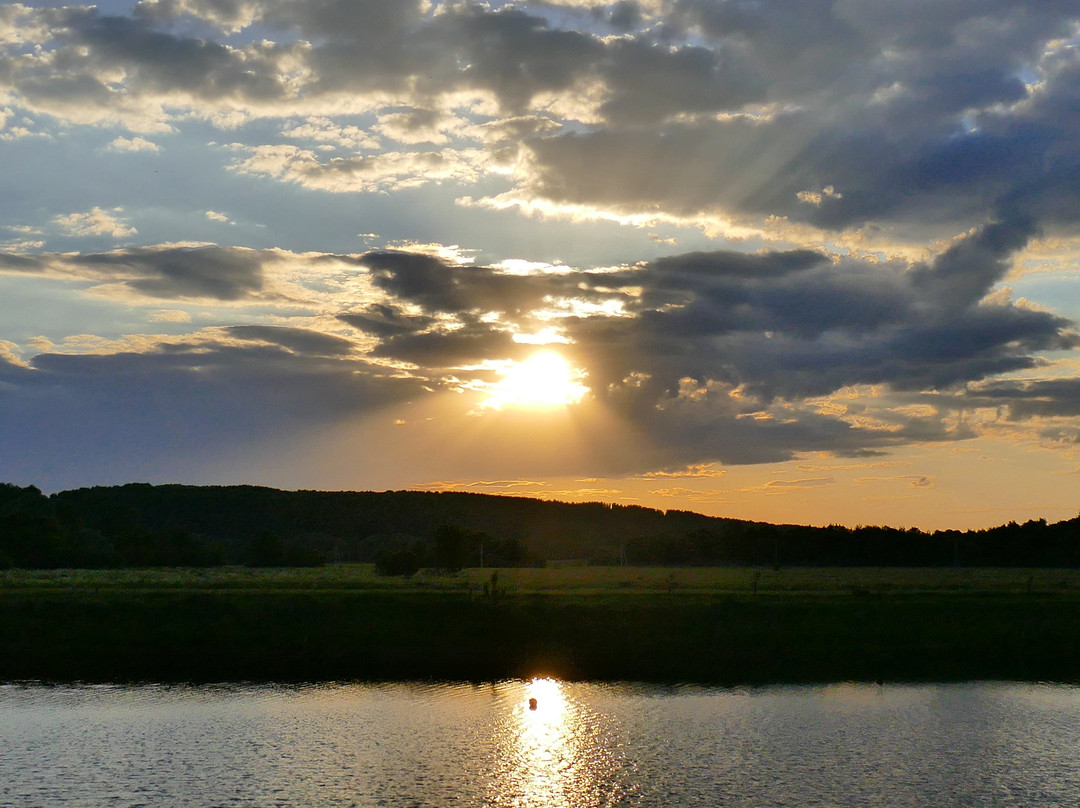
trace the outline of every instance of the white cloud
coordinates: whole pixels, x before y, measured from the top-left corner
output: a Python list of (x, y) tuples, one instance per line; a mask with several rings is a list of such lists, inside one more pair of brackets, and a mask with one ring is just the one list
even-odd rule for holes
[(54, 217), (54, 221), (65, 235), (78, 237), (108, 235), (114, 238), (122, 238), (136, 234), (137, 230), (118, 217), (114, 215), (123, 211), (120, 207), (115, 208), (110, 212), (96, 206), (87, 212), (78, 212)]
[(834, 187), (830, 185), (822, 189), (820, 192), (807, 190), (803, 190), (796, 193), (798, 201), (820, 207), (825, 198), (843, 199), (843, 194), (836, 191)]
[(451, 245), (436, 243), (423, 243), (411, 240), (399, 240), (385, 244), (388, 249), (398, 250), (437, 257), (441, 260), (458, 265), (473, 264), (476, 259), (476, 250), (465, 248), (455, 244)]
[(686, 465), (683, 469), (650, 471), (636, 476), (640, 479), (683, 478), (719, 478), (725, 476), (727, 472), (716, 463), (699, 463)]
[(434, 152), (394, 152), (347, 158), (335, 158), (323, 163), (313, 151), (287, 145), (267, 145), (248, 148), (251, 156), (233, 164), (230, 169), (242, 174), (262, 175), (314, 189), (338, 193), (402, 190), (445, 181), (476, 182), (485, 172), (488, 155), (480, 150), (458, 150), (450, 149)]
[[(49, 137), (48, 132), (31, 129), (35, 122), (26, 116), (19, 118), (15, 124), (16, 112), (10, 107), (0, 107), (0, 141), (10, 141), (30, 137)], [(4, 97), (0, 95), (0, 102)]]
[(441, 145), (449, 142), (448, 132), (463, 129), (463, 121), (428, 110), (419, 109), (408, 112), (395, 112), (380, 115), (375, 129), (386, 137), (402, 143), (411, 145), (426, 143)]
[(20, 3), (14, 3), (4, 6), (0, 6), (0, 45), (25, 43), (35, 41), (47, 35), (47, 30), (40, 20), (33, 16), (33, 10), (27, 6)]
[(139, 136), (129, 139), (121, 136), (114, 139), (108, 146), (109, 150), (130, 152), (147, 151), (156, 152), (160, 151), (160, 146)]
[(22, 239), (0, 242), (0, 250), (13, 253), (23, 253), (42, 248), (46, 243), (41, 240)]
[(17, 366), (24, 367), (28, 367), (28, 364), (22, 359), (19, 346), (15, 343), (7, 340), (0, 340), (0, 359)]
[(226, 214), (211, 210), (207, 210), (205, 213), (206, 218), (209, 220), (222, 223), (235, 224)]
[(156, 20), (169, 20), (184, 16), (190, 16), (213, 25), (226, 33), (235, 34), (252, 25), (261, 16), (260, 3), (249, 0), (139, 0), (134, 13)]
[(326, 117), (308, 117), (303, 124), (293, 125), (281, 131), (283, 136), (296, 139), (306, 139), (354, 149), (379, 149), (379, 141), (363, 129), (354, 125), (340, 125)]
[(153, 313), (151, 317), (151, 322), (180, 323), (189, 323), (193, 320), (187, 312), (180, 310), (160, 310)]

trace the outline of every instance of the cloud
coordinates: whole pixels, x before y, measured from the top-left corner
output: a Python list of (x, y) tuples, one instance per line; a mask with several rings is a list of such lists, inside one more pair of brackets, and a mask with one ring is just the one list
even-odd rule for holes
[(471, 182), (478, 180), (484, 172), (485, 153), (478, 151), (443, 150), (438, 152), (391, 152), (373, 155), (331, 159), (323, 163), (313, 151), (287, 145), (253, 147), (249, 150), (251, 155), (234, 163), (230, 168), (239, 174), (262, 175), (314, 189), (336, 193), (349, 193), (399, 190), (448, 181)]
[(671, 471), (664, 470), (647, 472), (636, 476), (641, 479), (690, 478), (719, 478), (726, 475), (726, 470), (717, 467), (716, 463), (703, 463), (699, 464), (692, 464), (682, 469)]
[(415, 381), (387, 376), (380, 370), (337, 349), (321, 335), (286, 329), (276, 335), (269, 332), (209, 335), (176, 342), (150, 342), (136, 350), (118, 350), (97, 354), (39, 354), (23, 367), (0, 356), (0, 384), (6, 392), (0, 401), (0, 420), (23, 427), (0, 433), (0, 469), (6, 479), (35, 479), (48, 489), (84, 484), (88, 478), (81, 469), (91, 468), (94, 482), (124, 482), (140, 479), (174, 480), (201, 472), (237, 453), (273, 446), (282, 449), (292, 437), (422, 393)]
[(42, 253), (30, 255), (0, 254), (0, 271), (38, 274), (70, 279), (81, 279), (116, 285), (135, 295), (158, 299), (194, 299), (207, 298), (222, 301), (236, 301), (246, 298), (264, 299), (273, 296), (263, 270), (284, 259), (284, 255), (274, 251), (258, 251), (244, 248), (160, 246), (124, 249), (103, 253), (75, 254)]
[(239, 299), (260, 292), (264, 288), (263, 265), (268, 256), (249, 250), (206, 247), (202, 248), (169, 248), (158, 250), (136, 250), (87, 256), (77, 262), (97, 272), (131, 273), (122, 282), (135, 292), (158, 298), (209, 298), (226, 301)]
[(310, 357), (331, 357), (344, 356), (355, 352), (356, 345), (348, 339), (307, 329), (291, 327), (258, 325), (230, 326), (223, 328), (224, 332), (239, 340), (264, 343), (284, 349), (295, 355)]
[[(233, 170), (334, 193), (383, 192), (442, 182), (479, 185), (497, 168), (513, 187), (502, 195), (480, 190), (480, 200), (504, 199), (534, 212), (563, 211), (599, 217), (643, 216), (792, 240), (834, 233), (844, 244), (909, 244), (951, 238), (994, 221), (1026, 217), (1050, 234), (1077, 236), (1074, 98), (1080, 72), (1069, 38), (1080, 13), (1066, 4), (934, 4), (917, 23), (880, 2), (845, 4), (814, 0), (795, 9), (686, 0), (663, 4), (565, 4), (535, 3), (516, 7), (367, 0), (361, 3), (222, 0), (143, 0), (132, 17), (111, 16), (93, 8), (5, 9), (0, 35), (9, 48), (4, 75), (11, 104), (74, 125), (121, 125), (138, 132), (178, 130), (195, 116), (231, 128), (262, 119), (282, 120), (285, 136), (355, 152), (325, 160), (311, 149), (269, 141), (248, 144)], [(247, 42), (235, 36), (257, 24), (261, 37)], [(400, 144), (433, 144), (438, 150), (402, 150)], [(192, 35), (192, 20), (211, 26)], [(234, 37), (215, 39), (214, 27)], [(15, 53), (27, 41), (37, 49)]]
[(151, 317), (151, 322), (186, 323), (191, 322), (191, 315), (184, 311), (178, 310), (160, 310), (153, 313)]
[(835, 478), (828, 477), (808, 478), (785, 480), (773, 480), (753, 488), (739, 489), (743, 492), (787, 493), (794, 489), (814, 488), (836, 484)]
[(0, 362), (15, 367), (26, 367), (20, 355), (19, 346), (13, 342), (6, 340), (0, 340)]
[[(928, 261), (914, 264), (840, 259), (809, 251), (684, 253), (608, 271), (482, 266), (456, 263), (428, 254), (388, 250), (352, 256), (201, 246), (161, 246), (84, 254), (0, 254), (0, 271), (88, 280), (148, 300), (211, 300), (225, 303), (305, 301), (305, 306), (339, 306), (335, 321), (364, 335), (360, 341), (373, 357), (414, 364), (422, 377), (454, 371), (463, 379), (486, 363), (526, 358), (534, 347), (517, 336), (544, 332), (583, 373), (596, 401), (634, 423), (657, 443), (673, 446), (670, 457), (652, 458), (652, 469), (712, 462), (751, 462), (819, 449), (854, 455), (911, 440), (953, 439), (968, 434), (943, 420), (955, 409), (949, 398), (963, 392), (966, 406), (1008, 406), (1017, 414), (1053, 408), (1015, 383), (993, 381), (1002, 374), (1039, 367), (1038, 352), (1074, 349), (1080, 339), (1069, 321), (1051, 313), (984, 296), (1009, 267), (1008, 256), (1022, 248), (1031, 229), (996, 223), (971, 234)], [(882, 403), (820, 397), (862, 386)], [(1054, 406), (1068, 411), (1067, 386), (1058, 383)], [(284, 272), (293, 276), (291, 290), (280, 282)]]
[(20, 3), (13, 3), (0, 7), (0, 45), (11, 45), (27, 43), (47, 37), (47, 32), (39, 20), (35, 19), (33, 10), (29, 7)]
[(566, 325), (567, 334), (576, 342), (604, 345), (605, 352), (585, 356), (594, 385), (634, 397), (624, 381), (636, 372), (649, 380), (646, 387), (678, 402), (682, 380), (691, 379), (706, 390), (701, 396), (728, 401), (737, 389), (747, 401), (826, 394), (849, 385), (886, 383), (896, 390), (943, 389), (1036, 364), (1031, 351), (1070, 348), (1077, 340), (1061, 317), (1016, 306), (984, 304), (978, 299), (1007, 268), (1006, 255), (1023, 243), (990, 226), (923, 264), (830, 261), (820, 254), (797, 252), (750, 255), (724, 252), (683, 254), (605, 277), (605, 283), (642, 286), (644, 294), (625, 303), (635, 317), (581, 320)]
[(514, 341), (511, 333), (479, 323), (472, 323), (452, 329), (436, 329), (417, 334), (402, 334), (385, 337), (373, 351), (373, 355), (409, 362), (430, 369), (442, 369), (473, 365), (508, 359), (524, 359), (532, 350)]
[(478, 490), (488, 493), (497, 493), (501, 491), (511, 491), (515, 496), (534, 494), (538, 493), (522, 490), (531, 488), (535, 489), (548, 487), (548, 483), (544, 482), (527, 480), (481, 480), (465, 482), (436, 481), (410, 486), (416, 490), (434, 490), (443, 491), (466, 490)]
[(65, 235), (78, 237), (107, 235), (117, 239), (135, 235), (138, 231), (113, 214), (123, 213), (123, 208), (115, 208), (110, 212), (96, 206), (89, 211), (55, 216), (53, 221)]
[(304, 123), (292, 125), (281, 131), (283, 136), (296, 139), (311, 140), (320, 143), (329, 143), (339, 147), (355, 149), (367, 149), (371, 150), (379, 148), (379, 140), (357, 125), (339, 125), (327, 117), (317, 116), (307, 118)]
[(448, 313), (472, 312), (478, 315), (487, 312), (498, 312), (526, 321), (532, 313), (545, 305), (545, 299), (556, 297), (596, 301), (618, 296), (591, 290), (582, 278), (566, 274), (550, 274), (545, 272), (521, 274), (484, 267), (450, 263), (434, 255), (404, 251), (375, 251), (359, 256), (357, 263), (369, 270), (374, 285), (392, 296), (416, 305), (427, 311)]
[(184, 17), (190, 17), (213, 25), (226, 33), (235, 34), (250, 26), (261, 17), (263, 4), (254, 0), (139, 0), (134, 9), (135, 16), (155, 22), (168, 22)]
[(46, 244), (43, 240), (21, 239), (14, 239), (0, 242), (0, 250), (12, 253), (26, 253), (38, 250)]
[[(1074, 379), (1008, 378), (1017, 369), (1050, 371), (1038, 352), (1073, 349), (1080, 340), (1071, 323), (1058, 316), (985, 295), (1026, 242), (1031, 227), (998, 222), (975, 231), (923, 263), (873, 261), (803, 250), (690, 252), (603, 270), (511, 263), (499, 266), (460, 263), (432, 254), (390, 250), (351, 255), (168, 245), (86, 254), (0, 254), (0, 271), (80, 279), (125, 290), (146, 304), (166, 299), (248, 304), (285, 301), (278, 278), (284, 270), (312, 290), (308, 303), (282, 310), (276, 321), (231, 325), (183, 337), (122, 342), (87, 338), (58, 348), (42, 343), (26, 368), (9, 365), (4, 380), (28, 408), (31, 398), (56, 415), (62, 400), (78, 395), (108, 423), (114, 395), (131, 393), (137, 377), (145, 387), (136, 400), (172, 422), (190, 422), (177, 411), (209, 401), (243, 432), (238, 401), (269, 401), (272, 412), (293, 413), (299, 428), (316, 428), (320, 420), (443, 391), (475, 398), (501, 364), (527, 358), (536, 348), (514, 336), (547, 328), (590, 392), (566, 413), (582, 425), (571, 458), (551, 446), (543, 460), (554, 473), (636, 474), (647, 479), (718, 478), (729, 464), (783, 461), (809, 453), (870, 459), (893, 447), (1021, 430), (1044, 441), (1075, 441), (1080, 394)], [(474, 410), (473, 419), (489, 428), (488, 446), (514, 446), (528, 434), (511, 414)], [(447, 441), (459, 426), (396, 414), (395, 419), (423, 425), (428, 440)], [(826, 476), (773, 482), (767, 491), (826, 484)], [(882, 461), (864, 461), (834, 468), (880, 467)], [(158, 321), (183, 321), (156, 308)], [(146, 399), (156, 389), (169, 406)], [(613, 440), (612, 423), (629, 439)]]
[(726, 492), (722, 491), (713, 491), (682, 487), (653, 489), (648, 492), (653, 495), (668, 498), (688, 499), (696, 503), (727, 503), (731, 501)]
[(386, 304), (374, 304), (364, 311), (338, 314), (338, 319), (361, 331), (378, 337), (389, 338), (395, 336), (413, 334), (425, 331), (435, 324), (436, 320), (432, 317), (406, 314)]
[(1018, 420), (1025, 420), (1034, 418), (1073, 417), (1080, 415), (1080, 378), (1072, 378), (992, 381), (973, 387), (967, 399), (968, 405), (992, 408), (1002, 406), (1007, 407), (1012, 417)]
[(932, 476), (922, 475), (901, 475), (903, 476), (881, 477), (862, 477), (855, 480), (856, 484), (872, 484), (884, 482), (906, 482), (908, 487), (915, 488), (929, 489), (936, 488), (937, 484), (935, 480)]
[(112, 151), (130, 152), (147, 151), (156, 152), (160, 151), (160, 146), (139, 136), (130, 139), (120, 136), (111, 141), (108, 147)]
[(379, 116), (375, 130), (389, 138), (405, 144), (431, 144), (440, 145), (450, 142), (445, 130), (459, 126), (460, 122), (447, 118), (435, 110), (417, 109), (406, 112), (385, 113)]
[[(685, 253), (612, 271), (514, 275), (489, 267), (454, 264), (434, 256), (399, 252), (368, 253), (355, 260), (370, 272), (372, 283), (394, 301), (339, 315), (341, 320), (378, 340), (372, 354), (441, 370), (527, 356), (531, 346), (514, 341), (513, 334), (535, 324), (542, 310), (570, 362), (583, 370), (594, 401), (635, 426), (653, 469), (697, 464), (767, 462), (818, 450), (859, 458), (907, 442), (956, 440), (976, 434), (975, 423), (956, 421), (955, 408), (975, 406), (980, 381), (1040, 365), (1036, 352), (1074, 349), (1080, 338), (1065, 318), (986, 296), (1032, 231), (1027, 225), (996, 223), (971, 233), (928, 261), (916, 263), (837, 259), (812, 251)], [(861, 388), (857, 395), (824, 403), (819, 397)]]

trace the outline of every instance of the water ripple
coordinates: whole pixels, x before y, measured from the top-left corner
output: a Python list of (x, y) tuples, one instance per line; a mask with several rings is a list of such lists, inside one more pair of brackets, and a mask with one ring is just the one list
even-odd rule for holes
[(600, 808), (604, 806), (966, 806), (1044, 806), (1072, 804), (1080, 778), (1080, 690), (1052, 685), (853, 686), (732, 690), (599, 685), (540, 680), (483, 684), (348, 684), (305, 686), (80, 686), (0, 685), (0, 807), (191, 806), (489, 806), (493, 808)]

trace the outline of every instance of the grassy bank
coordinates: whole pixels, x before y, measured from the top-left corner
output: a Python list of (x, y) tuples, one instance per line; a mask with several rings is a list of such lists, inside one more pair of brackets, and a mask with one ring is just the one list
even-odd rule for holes
[(0, 679), (208, 681), (238, 680), (493, 679), (546, 673), (583, 679), (749, 683), (857, 680), (957, 680), (961, 679), (1080, 680), (1080, 570), (832, 569), (757, 570), (743, 569), (580, 568), (525, 570), (474, 571), (410, 580), (379, 578), (366, 567), (342, 566), (302, 570), (9, 571), (0, 576)]

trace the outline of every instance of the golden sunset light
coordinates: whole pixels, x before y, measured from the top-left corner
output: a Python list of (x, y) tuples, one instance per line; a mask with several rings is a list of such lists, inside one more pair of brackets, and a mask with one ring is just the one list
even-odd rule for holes
[(853, 525), (901, 520), (930, 529), (960, 529), (1076, 514), (1080, 455), (1080, 197), (1070, 117), (1080, 78), (1075, 67), (1080, 8), (1057, 4), (931, 4), (915, 16), (873, 3), (747, 4), (722, 0), (226, 1), (103, 0), (91, 5), (26, 0), (0, 6), (0, 150), (10, 171), (0, 207), (0, 480), (55, 491), (133, 482), (379, 490), (465, 488), (512, 476), (569, 502), (592, 498), (728, 517)]
[(579, 380), (581, 375), (561, 356), (551, 351), (541, 351), (524, 361), (510, 364), (503, 372), (503, 378), (491, 387), (489, 398), (484, 402), (484, 406), (497, 409), (512, 407), (538, 409), (548, 409), (578, 403), (589, 390)]
[[(115, 804), (552, 808), (786, 806), (1080, 805), (1080, 236), (1080, 1), (854, 0), (0, 0), (0, 728), (0, 808)], [(1033, 702), (1031, 685), (1070, 689), (1059, 701)]]

